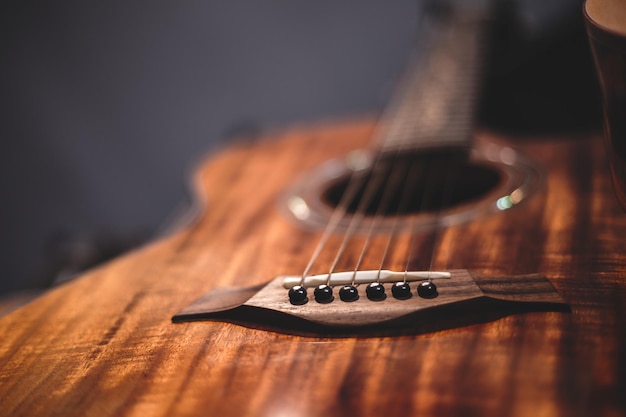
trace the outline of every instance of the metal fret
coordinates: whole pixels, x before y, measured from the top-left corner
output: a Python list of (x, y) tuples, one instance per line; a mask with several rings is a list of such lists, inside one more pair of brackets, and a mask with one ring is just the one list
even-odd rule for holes
[(474, 121), (476, 94), (482, 63), (483, 37), (488, 15), (486, 3), (456, 5), (443, 13), (425, 12), (420, 37), (423, 41), (414, 62), (399, 89), (391, 105), (382, 118), (377, 139), (379, 149), (383, 152), (435, 148), (469, 148)]

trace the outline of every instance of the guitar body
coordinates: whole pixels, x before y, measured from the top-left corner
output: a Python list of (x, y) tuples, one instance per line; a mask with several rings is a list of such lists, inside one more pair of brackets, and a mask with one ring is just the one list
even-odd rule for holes
[[(374, 124), (365, 120), (350, 123), (298, 128), (222, 151), (201, 165), (193, 183), (204, 212), (191, 225), (169, 237), (127, 255), (51, 292), (0, 321), (0, 415), (5, 416), (121, 416), (344, 416), (618, 416), (626, 414), (626, 216), (615, 201), (601, 142), (587, 137), (520, 142), (518, 147), (545, 168), (545, 187), (518, 207), (437, 230), (417, 234), (415, 254), (431, 253), (433, 269), (466, 269), (488, 275), (543, 273), (571, 307), (571, 312), (534, 312), (511, 315), (493, 321), (426, 333), (379, 337), (349, 337), (299, 336), (215, 321), (171, 323), (171, 317), (206, 292), (219, 287), (243, 287), (262, 283), (281, 275), (301, 274), (322, 232), (300, 227), (281, 213), (276, 201), (295, 180), (320, 164), (368, 144)], [(478, 138), (503, 142), (503, 138), (481, 133)], [(401, 260), (390, 260), (402, 269)]]

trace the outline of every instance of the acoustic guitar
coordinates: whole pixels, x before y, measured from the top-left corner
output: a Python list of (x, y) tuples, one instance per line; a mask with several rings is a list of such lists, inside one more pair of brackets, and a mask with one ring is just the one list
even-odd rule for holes
[(425, 17), (422, 55), (416, 59), (391, 106), (379, 120), (365, 119), (298, 127), (247, 140), (208, 158), (194, 176), (195, 194), (204, 211), (192, 223), (176, 233), (93, 270), (0, 320), (0, 416), (345, 416), (620, 416), (626, 414), (626, 217), (615, 200), (600, 137), (528, 137), (514, 150), (508, 137), (473, 128), (473, 112), (480, 69), (485, 12), (481, 7), (430, 10)]

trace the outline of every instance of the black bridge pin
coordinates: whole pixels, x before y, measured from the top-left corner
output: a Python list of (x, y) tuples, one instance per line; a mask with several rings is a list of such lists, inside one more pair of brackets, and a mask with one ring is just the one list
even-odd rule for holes
[(302, 305), (307, 303), (308, 299), (307, 295), (307, 291), (305, 287), (298, 285), (296, 285), (288, 291), (290, 303), (294, 305)]
[(396, 282), (392, 287), (392, 293), (394, 297), (394, 298), (402, 300), (408, 299), (412, 297), (410, 285), (406, 282)]
[(358, 300), (359, 296), (357, 288), (353, 285), (345, 285), (340, 289), (339, 293), (340, 299), (345, 302), (352, 302)]
[(369, 284), (366, 288), (366, 292), (367, 298), (373, 301), (381, 301), (386, 298), (385, 289), (383, 285), (377, 282), (374, 282)]
[(320, 284), (314, 291), (315, 300), (319, 303), (323, 304), (332, 302), (334, 298), (333, 296), (332, 287), (325, 284)]
[(420, 297), (430, 299), (430, 298), (434, 298), (438, 296), (437, 288), (435, 284), (433, 282), (429, 281), (424, 281), (419, 284), (417, 288), (417, 292)]

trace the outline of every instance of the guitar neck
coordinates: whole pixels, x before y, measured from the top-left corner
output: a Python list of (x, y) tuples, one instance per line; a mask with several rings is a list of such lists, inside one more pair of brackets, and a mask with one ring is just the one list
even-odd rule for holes
[(486, 2), (468, 3), (443, 8), (427, 8), (422, 15), (420, 41), (412, 64), (391, 103), (383, 115), (376, 140), (379, 150), (383, 153), (430, 149), (469, 149), (474, 125), (475, 105), (484, 52), (484, 40), (490, 9)]

